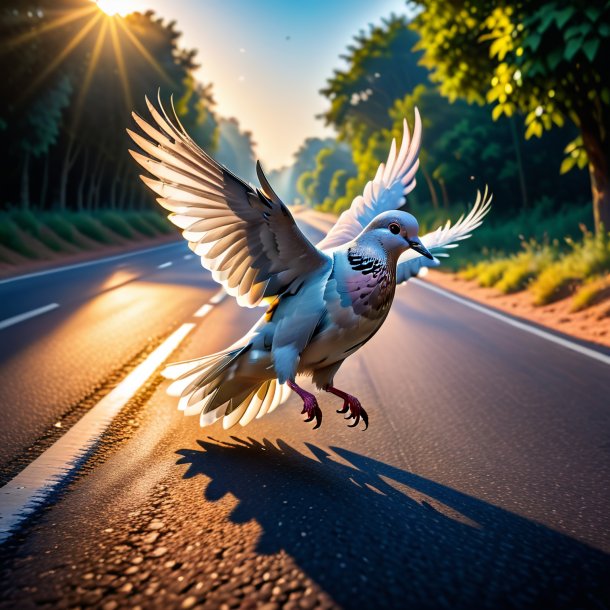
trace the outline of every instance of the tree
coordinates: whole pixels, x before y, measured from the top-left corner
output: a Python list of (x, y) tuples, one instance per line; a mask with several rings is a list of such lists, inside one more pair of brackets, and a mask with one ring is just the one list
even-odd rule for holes
[(299, 193), (297, 187), (297, 182), (300, 176), (304, 173), (312, 170), (315, 166), (317, 156), (320, 151), (333, 145), (335, 141), (330, 138), (323, 139), (317, 138), (307, 138), (294, 155), (294, 162), (289, 166), (285, 167), (269, 172), (268, 177), (270, 182), (274, 187), (278, 194), (286, 203), (291, 204), (295, 202), (299, 197)]
[(450, 99), (463, 98), (470, 102), (494, 104), (492, 115), (494, 119), (521, 113), (525, 116), (526, 139), (541, 134), (570, 120), (578, 129), (581, 136), (565, 149), (569, 155), (560, 168), (564, 172), (575, 166), (588, 164), (596, 229), (610, 226), (610, 87), (607, 60), (610, 55), (610, 0), (577, 3), (570, 0), (535, 0), (501, 4), (494, 0), (460, 0), (449, 3), (438, 0), (416, 0), (411, 3), (422, 8), (410, 26), (422, 36), (417, 48), (424, 52), (422, 63), (432, 71), (431, 80), (438, 82), (441, 93)]
[(218, 161), (227, 167), (238, 176), (255, 184), (256, 182), (255, 166), (256, 160), (254, 150), (255, 144), (252, 138), (251, 132), (241, 130), (238, 120), (234, 118), (219, 120), (219, 130), (218, 145), (215, 157)]
[(325, 122), (337, 128), (340, 139), (349, 141), (358, 135), (364, 139), (384, 128), (388, 129), (392, 123), (387, 113), (396, 99), (401, 98), (420, 84), (427, 81), (427, 70), (418, 65), (419, 55), (411, 50), (419, 38), (416, 33), (408, 29), (408, 21), (406, 17), (393, 16), (377, 26), (371, 25), (368, 32), (361, 31), (342, 57), (349, 66), (344, 70), (336, 70), (321, 93), (330, 100), (330, 108), (321, 115)]
[[(352, 158), (351, 151), (347, 145), (335, 142), (330, 146), (319, 151), (315, 159), (315, 166), (309, 171), (302, 174), (297, 183), (297, 189), (303, 197), (306, 204), (313, 206), (319, 206), (323, 209), (332, 209), (335, 202), (331, 194), (331, 186), (336, 172), (341, 172), (341, 177), (337, 179), (345, 184), (349, 176), (355, 176), (356, 170)], [(335, 196), (337, 189), (337, 182), (334, 186)]]

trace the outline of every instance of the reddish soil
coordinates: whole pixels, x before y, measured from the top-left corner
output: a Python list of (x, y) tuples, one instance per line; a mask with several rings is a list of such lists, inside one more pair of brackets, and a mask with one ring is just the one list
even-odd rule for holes
[(427, 281), (453, 292), (464, 296), (526, 320), (532, 321), (577, 338), (610, 347), (610, 300), (607, 299), (582, 311), (574, 313), (570, 311), (571, 299), (567, 298), (545, 306), (535, 306), (529, 293), (525, 291), (510, 295), (504, 295), (491, 288), (481, 288), (476, 282), (463, 280), (455, 274), (431, 270), (426, 277)]

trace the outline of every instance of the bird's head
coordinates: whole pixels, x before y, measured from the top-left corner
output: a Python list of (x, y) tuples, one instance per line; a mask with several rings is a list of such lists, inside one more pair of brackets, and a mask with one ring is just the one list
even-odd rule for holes
[(378, 240), (381, 245), (387, 252), (399, 256), (403, 252), (410, 248), (430, 259), (434, 258), (424, 246), (418, 236), (419, 225), (416, 219), (412, 214), (401, 211), (388, 211), (377, 215), (363, 230), (362, 235), (373, 237)]

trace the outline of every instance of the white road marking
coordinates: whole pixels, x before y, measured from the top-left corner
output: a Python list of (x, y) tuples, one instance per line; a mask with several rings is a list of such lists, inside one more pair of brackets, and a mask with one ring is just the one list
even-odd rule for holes
[(175, 242), (166, 245), (132, 251), (127, 253), (75, 264), (58, 267), (51, 269), (22, 275), (5, 279), (0, 281), (0, 285), (22, 280), (71, 270), (75, 269), (104, 263), (125, 258), (139, 255), (175, 246), (183, 242)]
[(185, 259), (183, 260), (188, 260), (192, 259), (194, 255), (192, 254), (188, 254), (183, 257)]
[(4, 320), (0, 321), (0, 330), (4, 329), (36, 316), (41, 315), (55, 309), (59, 307), (59, 304), (55, 303), (52, 303), (45, 306), (8, 318)]
[(177, 347), (196, 325), (191, 323), (186, 323), (181, 326), (158, 347), (117, 386), (90, 410), (57, 441), (8, 483), (0, 489), (0, 543), (9, 538), (16, 526), (34, 512), (63, 480), (75, 471), (81, 460), (85, 458), (118, 413)]
[(223, 289), (220, 289), (216, 294), (212, 296), (209, 302), (210, 304), (215, 305), (219, 304), (221, 302), (227, 297), (228, 293)]
[(163, 269), (172, 266), (173, 263), (170, 261), (163, 263), (157, 266), (158, 269)]
[(205, 303), (194, 315), (194, 317), (199, 317), (199, 318), (203, 317), (209, 313), (213, 309), (213, 305), (209, 303)]
[(460, 297), (450, 292), (417, 279), (412, 279), (413, 282), (445, 297), (468, 307), (524, 331), (562, 346), (566, 348), (606, 364), (610, 366), (610, 356), (561, 337), (510, 317), (499, 312)]

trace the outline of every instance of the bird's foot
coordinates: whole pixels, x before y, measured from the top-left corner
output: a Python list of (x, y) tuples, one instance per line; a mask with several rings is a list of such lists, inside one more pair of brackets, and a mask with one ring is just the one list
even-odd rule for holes
[(357, 398), (338, 389), (330, 386), (325, 390), (344, 399), (343, 407), (336, 412), (341, 413), (349, 413), (345, 419), (354, 419), (354, 423), (349, 425), (349, 427), (353, 427), (357, 426), (361, 418), (365, 425), (364, 430), (368, 429), (368, 415)]
[(313, 429), (319, 428), (322, 422), (322, 412), (314, 395), (302, 389), (295, 383), (289, 380), (287, 383), (291, 390), (298, 394), (303, 401), (303, 409), (301, 413), (308, 415), (304, 422), (310, 422), (315, 419), (316, 423)]

